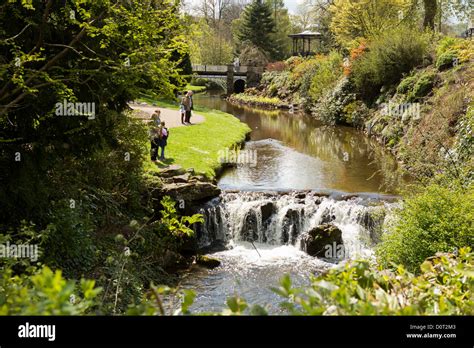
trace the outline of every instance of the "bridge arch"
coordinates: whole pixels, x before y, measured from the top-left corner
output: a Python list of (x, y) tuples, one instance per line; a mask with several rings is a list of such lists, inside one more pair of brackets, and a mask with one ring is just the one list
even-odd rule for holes
[(238, 80), (234, 81), (234, 93), (243, 93), (245, 90), (245, 84), (246, 86), (245, 80), (241, 79), (236, 79)]

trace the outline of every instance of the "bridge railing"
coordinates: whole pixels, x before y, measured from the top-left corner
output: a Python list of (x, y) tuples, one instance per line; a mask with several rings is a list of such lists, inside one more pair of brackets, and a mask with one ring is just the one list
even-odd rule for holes
[[(227, 65), (192, 65), (192, 68), (193, 72), (200, 73), (225, 73), (229, 70)], [(248, 70), (247, 66), (236, 66), (238, 67), (234, 67), (234, 72), (245, 73), (247, 73), (247, 69)]]

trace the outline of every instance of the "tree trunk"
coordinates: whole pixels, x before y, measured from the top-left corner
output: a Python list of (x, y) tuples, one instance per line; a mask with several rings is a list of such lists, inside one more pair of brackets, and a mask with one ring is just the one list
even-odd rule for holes
[(423, 0), (424, 2), (424, 8), (425, 12), (424, 19), (424, 28), (429, 28), (433, 30), (435, 29), (435, 20), (437, 12), (437, 0)]

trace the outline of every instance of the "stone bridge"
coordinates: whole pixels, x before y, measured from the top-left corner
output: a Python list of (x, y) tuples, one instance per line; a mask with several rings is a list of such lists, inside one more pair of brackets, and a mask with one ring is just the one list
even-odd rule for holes
[(264, 70), (263, 67), (247, 66), (237, 66), (233, 64), (227, 65), (193, 65), (192, 68), (194, 74), (202, 78), (213, 79), (220, 78), (218, 79), (226, 78), (227, 82), (227, 94), (229, 95), (233, 93), (241, 93), (248, 87), (255, 87), (259, 83)]

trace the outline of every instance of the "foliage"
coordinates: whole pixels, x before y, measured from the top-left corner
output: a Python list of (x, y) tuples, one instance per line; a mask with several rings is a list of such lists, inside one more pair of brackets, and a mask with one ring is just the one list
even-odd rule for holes
[(96, 262), (96, 250), (93, 239), (94, 225), (91, 220), (90, 214), (83, 205), (72, 206), (66, 201), (62, 201), (53, 204), (51, 209), (50, 222), (42, 233), (42, 242), (40, 246), (44, 252), (42, 259), (44, 263), (52, 267), (62, 269), (67, 278), (77, 278), (92, 269)]
[(15, 275), (11, 268), (4, 269), (0, 279), (0, 315), (79, 315), (90, 314), (92, 309), (96, 306), (96, 299), (102, 288), (95, 287), (95, 281), (82, 279), (77, 283), (71, 280), (67, 280), (63, 278), (61, 271), (57, 270), (53, 272), (49, 267), (43, 265), (43, 267), (30, 269), (29, 272), (19, 275)]
[(173, 239), (178, 241), (178, 243), (183, 241), (184, 238), (188, 237), (192, 237), (194, 234), (194, 230), (189, 227), (198, 222), (202, 223), (204, 220), (200, 214), (195, 214), (192, 216), (179, 216), (175, 207), (175, 203), (169, 196), (165, 196), (161, 201), (163, 208), (160, 213), (161, 213), (162, 217), (159, 223), (163, 225), (168, 231), (168, 232)]
[[(1, 221), (17, 223), (22, 217), (35, 222), (43, 229), (48, 224), (45, 220), (51, 208), (50, 202), (65, 199), (81, 199), (80, 189), (100, 199), (117, 202), (131, 211), (136, 207), (139, 183), (137, 171), (141, 170), (143, 148), (138, 139), (146, 134), (144, 128), (124, 115), (127, 103), (145, 91), (171, 96), (175, 87), (184, 85), (180, 67), (187, 48), (180, 34), (181, 29), (175, 2), (170, 0), (149, 2), (140, 0), (126, 2), (88, 1), (69, 1), (66, 5), (51, 1), (39, 2), (27, 7), (25, 2), (11, 1), (4, 4), (1, 12), (0, 71), (0, 101), (5, 107), (0, 110), (0, 135), (3, 145), (0, 151), (0, 166), (8, 169), (1, 172), (0, 200), (2, 204)], [(96, 108), (94, 117), (56, 115), (56, 102), (88, 102)], [(97, 211), (107, 210), (109, 206), (98, 205)]]
[(377, 254), (383, 266), (388, 267), (392, 263), (404, 265), (410, 272), (416, 272), (423, 260), (437, 252), (448, 252), (468, 246), (474, 246), (474, 229), (472, 223), (474, 216), (474, 188), (451, 187), (447, 188), (438, 185), (432, 184), (419, 193), (404, 200), (403, 207), (399, 210), (395, 221), (387, 233), (382, 236), (382, 242), (377, 250)]
[(411, 30), (407, 28), (400, 28), (400, 29), (385, 33), (379, 37), (373, 40), (369, 47), (369, 51), (353, 63), (351, 78), (354, 82), (358, 94), (366, 101), (371, 102), (380, 91), (382, 86), (391, 86), (398, 83), (404, 74), (408, 73), (415, 67), (423, 63), (423, 58), (427, 51), (428, 43), (427, 36)]
[(366, 261), (353, 261), (332, 269), (327, 273), (311, 279), (311, 285), (303, 288), (293, 288), (289, 277), (285, 276), (281, 281), (280, 286), (273, 290), (288, 300), (280, 305), (292, 315), (472, 315), (474, 306), (472, 292), (474, 288), (474, 255), (469, 248), (459, 249), (459, 255), (441, 254), (427, 260), (421, 265), (421, 273), (418, 277), (410, 273), (402, 266), (398, 266), (394, 271), (382, 270)]
[(270, 63), (266, 66), (266, 72), (271, 72), (276, 71), (280, 72), (286, 70), (287, 66), (285, 62), (283, 61), (276, 61), (278, 62)]
[(241, 20), (237, 35), (240, 44), (247, 42), (254, 46), (266, 54), (271, 58), (277, 59), (278, 54), (273, 34), (276, 31), (274, 18), (271, 10), (266, 1), (254, 0), (246, 6), (241, 16)]
[(279, 98), (275, 97), (271, 98), (262, 96), (257, 96), (245, 94), (237, 94), (232, 96), (229, 100), (233, 102), (242, 103), (259, 106), (275, 107), (279, 107), (282, 103), (282, 102)]
[(315, 106), (312, 110), (312, 113), (315, 117), (328, 124), (333, 124), (344, 123), (352, 117), (345, 113), (350, 113), (351, 115), (354, 110), (349, 107), (350, 104), (356, 101), (356, 96), (353, 92), (353, 87), (351, 81), (346, 77), (340, 79), (333, 89), (328, 90)]
[(436, 70), (429, 69), (431, 70), (424, 70), (418, 73), (416, 73), (403, 79), (400, 83), (397, 88), (397, 93), (406, 95), (406, 102), (417, 102), (430, 93), (434, 87), (437, 76)]
[(436, 48), (436, 54), (437, 58), (436, 63), (436, 67), (440, 70), (444, 70), (452, 67), (457, 64), (462, 64), (469, 61), (470, 59), (474, 58), (474, 44), (471, 40), (467, 40), (448, 37), (443, 37), (439, 42)]
[(354, 41), (360, 38), (372, 39), (384, 33), (390, 32), (398, 27), (400, 24), (409, 22), (413, 17), (412, 0), (373, 0), (355, 1), (337, 0), (330, 6), (330, 10), (333, 16), (330, 27), (338, 43), (344, 47), (349, 49), (354, 47)]
[(193, 64), (214, 65), (225, 65), (231, 63), (233, 59), (233, 46), (217, 29), (213, 28), (203, 19), (191, 24), (188, 29), (189, 32), (186, 37), (190, 50), (191, 60)]
[(325, 91), (333, 87), (340, 78), (342, 74), (342, 57), (338, 52), (333, 51), (328, 55), (323, 58), (319, 59), (317, 64), (311, 77), (312, 78), (311, 83), (308, 94), (312, 101), (317, 101), (323, 95)]
[(264, 66), (268, 64), (269, 60), (269, 56), (267, 52), (255, 45), (249, 41), (246, 41), (241, 44), (239, 58), (240, 64), (248, 66)]

